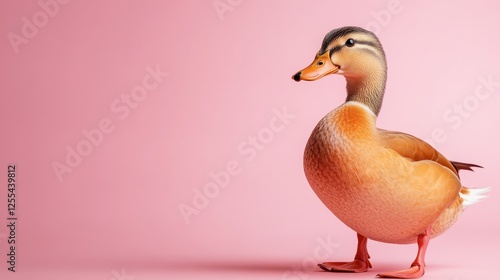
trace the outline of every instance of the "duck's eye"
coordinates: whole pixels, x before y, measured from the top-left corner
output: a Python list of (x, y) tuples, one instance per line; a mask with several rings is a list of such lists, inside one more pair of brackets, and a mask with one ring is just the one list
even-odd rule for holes
[(321, 66), (325, 63), (322, 61), (318, 61), (317, 64), (319, 66)]
[(348, 39), (345, 44), (346, 46), (350, 47), (354, 46), (355, 42), (353, 39)]

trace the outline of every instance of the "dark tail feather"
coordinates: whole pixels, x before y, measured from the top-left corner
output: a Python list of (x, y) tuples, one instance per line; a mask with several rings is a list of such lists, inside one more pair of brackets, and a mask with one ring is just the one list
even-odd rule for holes
[(478, 165), (466, 163), (451, 161), (450, 161), (457, 171), (462, 170), (462, 169), (465, 170), (473, 171), (472, 167), (480, 168), (484, 168), (483, 167)]

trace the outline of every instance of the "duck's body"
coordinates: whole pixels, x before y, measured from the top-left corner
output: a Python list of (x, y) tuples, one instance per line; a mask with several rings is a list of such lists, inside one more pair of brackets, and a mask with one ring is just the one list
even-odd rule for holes
[[(459, 193), (462, 186), (456, 174), (451, 170), (453, 166), (447, 161), (450, 168), (445, 167), (432, 159), (416, 161), (402, 156), (392, 148), (397, 140), (413, 140), (410, 135), (393, 133), (377, 129), (375, 125), (376, 117), (365, 105), (351, 100), (328, 114), (317, 124), (306, 146), (304, 157), (304, 168), (306, 176), (312, 188), (325, 205), (344, 223), (357, 232), (370, 239), (391, 243), (415, 243), (417, 236), (436, 221), (447, 207), (457, 215), (461, 212), (461, 206), (452, 202), (461, 199)], [(433, 235), (439, 234), (448, 227), (434, 229)], [(434, 159), (447, 160), (436, 152)], [(451, 222), (455, 219), (447, 216), (443, 218)], [(429, 148), (422, 142), (423, 148)]]
[(358, 233), (358, 247), (354, 262), (327, 262), (319, 265), (323, 270), (361, 272), (371, 267), (367, 250), (367, 238), (383, 242), (400, 244), (417, 242), (419, 246), (417, 257), (409, 269), (380, 274), (379, 277), (402, 278), (418, 278), (424, 274), (424, 258), (429, 239), (444, 232), (455, 222), (466, 206), (476, 202), (487, 189), (472, 190), (462, 186), (458, 174), (459, 169), (470, 169), (476, 165), (449, 161), (427, 143), (409, 134), (378, 129), (376, 125), (377, 116), (380, 111), (385, 90), (386, 74), (385, 54), (379, 41), (373, 33), (357, 27), (346, 27), (333, 30), (326, 35), (320, 50), (311, 65), (293, 76), (295, 80), (316, 80), (328, 74), (343, 74), (347, 79), (347, 101), (329, 113), (321, 120), (313, 131), (306, 146), (304, 156), (304, 170), (311, 187), (324, 204), (344, 223)]

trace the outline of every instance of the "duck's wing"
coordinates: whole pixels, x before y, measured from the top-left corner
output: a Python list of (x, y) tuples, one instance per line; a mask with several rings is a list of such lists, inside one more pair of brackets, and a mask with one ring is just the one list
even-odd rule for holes
[(387, 148), (393, 150), (402, 156), (413, 161), (430, 160), (435, 162), (449, 169), (458, 176), (458, 169), (470, 169), (470, 167), (475, 165), (460, 163), (456, 163), (457, 167), (430, 145), (424, 141), (414, 136), (405, 133), (378, 129), (379, 137), (382, 142), (382, 145)]
[(402, 156), (410, 159), (413, 161), (428, 160), (432, 160), (453, 171), (458, 177), (458, 172), (461, 170), (466, 170), (473, 171), (472, 167), (479, 168), (484, 168), (479, 165), (454, 161), (450, 161), (447, 159), (430, 145), (424, 141), (414, 136), (405, 133), (378, 129), (380, 137), (385, 147), (393, 150)]

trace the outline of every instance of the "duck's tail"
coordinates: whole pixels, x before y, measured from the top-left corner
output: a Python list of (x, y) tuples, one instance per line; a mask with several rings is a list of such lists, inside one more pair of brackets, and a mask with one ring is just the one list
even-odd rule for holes
[[(462, 187), (459, 194), (462, 199), (462, 204), (463, 208), (465, 208), (480, 201), (482, 199), (487, 197), (485, 194), (490, 191), (490, 187), (484, 188), (479, 188), (475, 189), (464, 187)], [(450, 161), (457, 171), (457, 174), (461, 170), (465, 170), (474, 171), (471, 167), (482, 168), (484, 167), (478, 165), (460, 162)]]
[(482, 199), (487, 197), (485, 194), (490, 191), (490, 187), (484, 188), (479, 188), (471, 189), (473, 188), (462, 187), (462, 188), (459, 194), (460, 196), (463, 200), (462, 205), (464, 209), (468, 206), (469, 206), (478, 202)]

